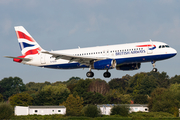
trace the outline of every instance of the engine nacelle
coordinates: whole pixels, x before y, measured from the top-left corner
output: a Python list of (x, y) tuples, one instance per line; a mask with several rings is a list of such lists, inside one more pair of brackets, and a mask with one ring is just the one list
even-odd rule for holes
[(107, 69), (112, 69), (116, 67), (116, 60), (110, 59), (104, 59), (106, 60), (102, 60), (94, 62), (91, 64), (91, 68), (94, 69), (102, 70)]
[(135, 70), (140, 69), (141, 63), (135, 63), (131, 64), (125, 64), (120, 66), (116, 66), (117, 71), (118, 70), (122, 70), (126, 71), (131, 70)]

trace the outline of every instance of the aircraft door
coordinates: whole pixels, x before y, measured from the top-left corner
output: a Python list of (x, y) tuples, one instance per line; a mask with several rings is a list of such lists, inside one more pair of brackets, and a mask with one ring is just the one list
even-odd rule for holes
[(42, 54), (41, 52), (40, 58), (41, 64), (46, 64), (46, 59), (45, 61), (46, 54)]
[(148, 47), (147, 48), (147, 54), (152, 54), (153, 52), (154, 51), (149, 48), (152, 46)]

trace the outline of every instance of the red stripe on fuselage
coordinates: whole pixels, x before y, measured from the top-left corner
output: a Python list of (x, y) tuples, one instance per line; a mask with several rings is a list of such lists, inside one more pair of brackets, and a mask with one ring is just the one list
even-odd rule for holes
[(36, 41), (32, 38), (28, 36), (24, 33), (20, 31), (16, 31), (16, 32), (18, 39), (25, 39), (32, 42), (34, 42)]
[(148, 44), (146, 45), (138, 45), (135, 47), (150, 47), (152, 46), (157, 47), (154, 45)]

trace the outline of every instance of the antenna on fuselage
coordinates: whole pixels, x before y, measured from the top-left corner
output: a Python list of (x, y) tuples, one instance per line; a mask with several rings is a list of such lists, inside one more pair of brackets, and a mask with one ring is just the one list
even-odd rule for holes
[(151, 39), (149, 39), (151, 44), (153, 45), (153, 43)]

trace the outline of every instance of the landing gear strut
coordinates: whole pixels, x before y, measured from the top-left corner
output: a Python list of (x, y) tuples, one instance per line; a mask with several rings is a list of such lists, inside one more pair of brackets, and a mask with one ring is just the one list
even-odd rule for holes
[(157, 68), (155, 68), (155, 61), (150, 62), (153, 64), (153, 70), (151, 71), (156, 72), (157, 72)]
[(102, 75), (106, 78), (109, 78), (111, 75), (110, 71), (109, 73), (108, 70)]

